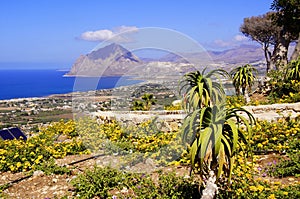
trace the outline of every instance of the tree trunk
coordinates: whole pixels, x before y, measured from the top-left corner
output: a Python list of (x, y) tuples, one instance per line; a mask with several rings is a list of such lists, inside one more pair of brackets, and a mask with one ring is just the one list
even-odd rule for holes
[(297, 60), (299, 58), (300, 54), (300, 31), (299, 33), (298, 40), (297, 40), (295, 48), (293, 53), (291, 57), (291, 60)]
[(263, 47), (264, 53), (264, 54), (267, 66), (267, 73), (272, 70), (274, 70), (275, 67), (271, 65), (271, 59), (272, 55), (270, 51), (269, 50), (269, 45), (268, 43), (264, 43), (262, 49)]
[(249, 103), (251, 100), (249, 96), (249, 93), (247, 88), (244, 93), (244, 98), (246, 103)]
[(218, 188), (215, 182), (216, 182), (216, 176), (214, 172), (212, 171), (210, 171), (209, 174), (210, 175), (207, 181), (205, 189), (203, 190), (201, 199), (214, 199), (216, 194), (217, 194), (218, 190)]
[(277, 70), (283, 70), (284, 66), (288, 63), (288, 58), (287, 56), (288, 52), (288, 48), (291, 40), (290, 39), (290, 35), (284, 30), (282, 30), (275, 46), (274, 45), (274, 49), (272, 57), (272, 64), (274, 64), (275, 65)]

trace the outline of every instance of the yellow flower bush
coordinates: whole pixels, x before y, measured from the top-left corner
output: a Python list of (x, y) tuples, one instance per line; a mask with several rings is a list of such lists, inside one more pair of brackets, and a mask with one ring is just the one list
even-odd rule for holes
[(292, 119), (288, 118), (284, 119), (279, 119), (277, 122), (259, 121), (257, 123), (253, 128), (253, 149), (259, 151), (272, 151), (283, 152), (295, 150), (297, 149), (297, 144), (300, 137), (300, 117)]
[[(83, 144), (82, 141), (77, 140), (74, 136), (75, 134), (75, 125), (74, 121), (67, 121), (69, 122), (60, 121), (52, 124), (46, 128), (42, 129), (39, 133), (33, 136), (28, 138), (26, 142), (22, 140), (0, 140), (0, 171), (13, 171), (11, 172), (27, 171), (33, 169), (38, 165), (45, 161), (49, 160), (51, 158), (61, 158), (65, 156), (70, 154), (87, 153)], [(56, 142), (56, 138), (62, 134), (66, 135), (71, 139), (67, 142)]]

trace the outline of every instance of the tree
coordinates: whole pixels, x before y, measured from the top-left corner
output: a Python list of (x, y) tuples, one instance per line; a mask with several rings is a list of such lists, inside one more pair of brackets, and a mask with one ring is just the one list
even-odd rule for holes
[(267, 72), (268, 72), (275, 69), (275, 64), (271, 62), (275, 59), (272, 59), (273, 54), (271, 48), (275, 46), (279, 37), (280, 31), (280, 27), (275, 25), (274, 24), (274, 17), (275, 13), (273, 12), (269, 12), (265, 14), (258, 16), (254, 16), (249, 18), (245, 18), (243, 23), (240, 28), (240, 31), (246, 36), (259, 43), (262, 47), (264, 51), (264, 54), (267, 65)]
[[(239, 125), (244, 124), (249, 132), (251, 137), (251, 132), (249, 126), (254, 119), (252, 115), (242, 108), (226, 109), (226, 101), (221, 99), (224, 95), (224, 90), (222, 86), (219, 82), (214, 82), (211, 78), (212, 76), (217, 75), (228, 76), (227, 72), (222, 70), (214, 70), (206, 74), (204, 69), (202, 72), (197, 71), (186, 74), (183, 79), (181, 91), (186, 93), (184, 101), (186, 109), (188, 113), (184, 120), (182, 129), (183, 131), (183, 141), (189, 143), (190, 145), (189, 155), (191, 160), (193, 170), (195, 170), (198, 164), (200, 168), (200, 177), (204, 183), (204, 178), (207, 179), (205, 188), (202, 194), (202, 199), (207, 198), (214, 198), (217, 190), (216, 181), (220, 180), (221, 176), (228, 179), (228, 182), (230, 182), (237, 146), (239, 142), (243, 142), (247, 144), (247, 139), (240, 130)], [(240, 112), (244, 112), (250, 117), (250, 123), (243, 117), (237, 114)]]
[(272, 9), (277, 11), (276, 13), (277, 17), (276, 18), (276, 22), (278, 25), (283, 27), (281, 33), (281, 37), (288, 35), (292, 36), (295, 41), (297, 38), (296, 46), (291, 58), (292, 60), (296, 60), (300, 55), (300, 25), (299, 27), (300, 21), (300, 1), (298, 0), (273, 0), (271, 7)]
[(250, 102), (249, 93), (251, 93), (251, 88), (253, 85), (255, 81), (256, 77), (253, 73), (257, 73), (257, 71), (254, 67), (249, 64), (245, 64), (247, 65), (240, 66), (233, 69), (230, 73), (231, 76), (233, 80), (233, 84), (235, 88), (237, 96), (241, 94), (240, 90), (241, 92), (242, 90), (242, 95), (244, 96), (245, 100), (247, 103)]

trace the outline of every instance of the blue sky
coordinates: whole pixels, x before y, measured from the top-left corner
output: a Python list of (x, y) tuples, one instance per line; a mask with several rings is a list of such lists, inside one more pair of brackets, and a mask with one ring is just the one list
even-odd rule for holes
[[(159, 27), (175, 30), (187, 35), (201, 44), (207, 49), (219, 50), (232, 47), (246, 41), (241, 35), (239, 28), (242, 23), (244, 18), (263, 14), (269, 11), (272, 0), (261, 0), (257, 1), (241, 0), (232, 0), (228, 1), (222, 0), (201, 1), (201, 0), (182, 1), (172, 0), (153, 0), (149, 1), (135, 0), (48, 0), (0, 0), (0, 30), (1, 34), (0, 39), (0, 68), (4, 67), (3, 63), (27, 63), (26, 68), (31, 64), (38, 67), (39, 63), (44, 63), (39, 67), (46, 67), (69, 68), (80, 54), (85, 54), (99, 44), (104, 37), (102, 33), (106, 35), (114, 34), (122, 28), (127, 28)], [(100, 34), (100, 38), (96, 39), (90, 38), (87, 32)]]

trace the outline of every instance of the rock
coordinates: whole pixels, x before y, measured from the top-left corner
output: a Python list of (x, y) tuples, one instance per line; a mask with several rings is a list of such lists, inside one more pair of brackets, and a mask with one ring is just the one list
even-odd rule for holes
[(179, 127), (178, 123), (176, 122), (171, 122), (169, 126), (171, 132), (174, 131), (178, 131)]
[(39, 177), (44, 176), (44, 172), (40, 170), (36, 170), (38, 171), (34, 171), (33, 176), (34, 177)]

